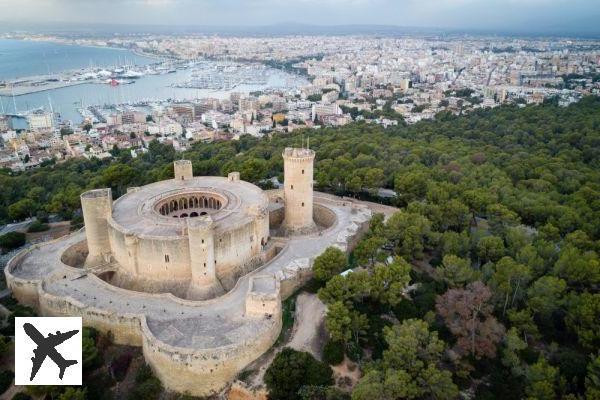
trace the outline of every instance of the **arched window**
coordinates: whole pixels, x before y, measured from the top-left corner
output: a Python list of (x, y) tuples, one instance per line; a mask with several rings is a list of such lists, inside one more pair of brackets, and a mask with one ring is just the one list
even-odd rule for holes
[(186, 213), (182, 213), (180, 216), (180, 218), (184, 218), (188, 217), (188, 214)]
[(198, 213), (194, 211), (195, 212), (190, 213), (190, 217), (197, 217), (198, 215)]

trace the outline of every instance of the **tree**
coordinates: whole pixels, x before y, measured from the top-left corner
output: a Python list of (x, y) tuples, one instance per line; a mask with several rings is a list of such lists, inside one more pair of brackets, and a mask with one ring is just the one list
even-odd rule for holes
[(549, 365), (544, 357), (540, 357), (536, 363), (528, 368), (526, 375), (527, 385), (525, 391), (528, 399), (533, 400), (552, 400), (557, 398), (556, 393), (556, 389), (558, 374), (558, 369)]
[(5, 370), (1, 372), (0, 373), (0, 394), (6, 392), (6, 391), (11, 385), (13, 381), (14, 377), (14, 373), (10, 370)]
[(411, 172), (401, 173), (397, 175), (394, 181), (394, 186), (397, 193), (408, 202), (415, 200), (423, 199), (427, 192), (429, 176), (423, 172), (419, 171), (413, 171)]
[(360, 192), (362, 190), (362, 186), (363, 184), (362, 179), (358, 176), (354, 175), (347, 180), (346, 185), (346, 189), (350, 192), (355, 194)]
[(486, 262), (489, 261), (494, 262), (499, 260), (503, 256), (505, 251), (504, 244), (501, 238), (496, 236), (488, 236), (481, 238), (477, 245), (477, 253), (482, 262)]
[(300, 400), (350, 400), (350, 395), (344, 391), (333, 386), (326, 387), (322, 386), (313, 386), (305, 385), (300, 388), (298, 395)]
[(372, 189), (380, 187), (383, 183), (385, 179), (384, 171), (380, 168), (369, 168), (366, 172), (363, 181), (364, 185), (368, 188)]
[(387, 239), (394, 245), (396, 254), (408, 258), (406, 259), (422, 258), (425, 247), (425, 241), (431, 231), (431, 225), (429, 220), (421, 215), (416, 213), (404, 212), (397, 212), (388, 219), (385, 230)]
[(502, 357), (501, 361), (504, 366), (510, 369), (512, 374), (516, 376), (522, 376), (525, 374), (526, 370), (521, 359), (520, 358), (519, 353), (523, 350), (527, 348), (527, 343), (521, 339), (518, 329), (514, 327), (509, 329), (504, 341), (505, 346), (502, 352)]
[(368, 328), (368, 320), (366, 316), (356, 311), (349, 308), (340, 301), (338, 301), (328, 306), (325, 323), (328, 331), (332, 340), (340, 342), (345, 344), (352, 339), (357, 343), (360, 336), (365, 334), (365, 333)]
[(341, 342), (333, 340), (328, 340), (325, 344), (323, 348), (323, 361), (330, 365), (339, 365), (343, 361), (344, 357), (344, 344)]
[(540, 333), (534, 319), (530, 309), (524, 309), (520, 310), (508, 310), (508, 318), (512, 325), (514, 327), (518, 330), (523, 337), (524, 343), (528, 343), (530, 338), (537, 339), (540, 337)]
[(565, 293), (567, 288), (567, 283), (562, 279), (551, 276), (543, 276), (533, 283), (527, 292), (528, 298), (528, 306), (542, 317), (548, 319), (557, 310), (563, 306)]
[(278, 353), (265, 373), (264, 379), (269, 395), (269, 399), (276, 400), (293, 400), (298, 399), (298, 392), (304, 386), (328, 386), (333, 384), (332, 371), (329, 366), (316, 360), (312, 355), (306, 352), (299, 352), (287, 347)]
[(506, 229), (505, 234), (505, 239), (507, 246), (507, 251), (510, 256), (516, 257), (520, 250), (531, 243), (532, 239), (530, 235), (524, 227), (520, 226), (516, 227), (510, 227)]
[(82, 336), (82, 350), (83, 368), (88, 371), (98, 367), (101, 361), (101, 357), (96, 344), (96, 340), (98, 333), (93, 329), (87, 327), (83, 329)]
[(478, 359), (482, 357), (494, 358), (496, 351), (496, 345), (504, 335), (504, 328), (492, 314), (492, 307), (489, 302), (491, 295), (489, 288), (479, 281), (468, 284), (465, 289), (450, 289), (443, 295), (438, 297), (436, 301), (436, 309), (450, 331), (456, 336), (457, 340), (455, 348), (458, 354), (465, 355), (469, 354)]
[(478, 277), (477, 271), (472, 268), (469, 261), (450, 254), (445, 256), (442, 261), (442, 266), (437, 269), (436, 271), (440, 279), (442, 279), (451, 288), (460, 288), (477, 279)]
[(151, 368), (147, 364), (143, 364), (136, 373), (134, 388), (129, 392), (128, 399), (131, 400), (142, 399), (155, 400), (159, 398), (163, 389), (160, 380), (154, 376)]
[(460, 257), (464, 257), (468, 256), (469, 248), (469, 236), (466, 230), (460, 233), (449, 231), (443, 233), (440, 240), (441, 248), (443, 255), (455, 255)]
[(444, 222), (441, 227), (441, 231), (452, 230), (458, 232), (460, 232), (469, 227), (470, 219), (470, 215), (469, 208), (455, 198), (444, 203), (441, 208), (442, 216)]
[(362, 270), (349, 273), (345, 276), (337, 275), (332, 278), (326, 283), (325, 287), (320, 289), (317, 296), (325, 303), (330, 304), (340, 300), (346, 304), (352, 304), (352, 302), (360, 302), (370, 294), (371, 286), (370, 277), (367, 271)]
[(515, 306), (515, 302), (522, 299), (527, 285), (531, 278), (531, 272), (528, 266), (517, 263), (510, 257), (504, 257), (495, 265), (493, 274), (490, 279), (489, 282), (502, 305), (503, 309), (503, 315), (505, 315), (507, 308)]
[(400, 257), (396, 257), (392, 263), (388, 265), (377, 265), (374, 270), (370, 280), (370, 292), (372, 297), (382, 303), (393, 307), (399, 303), (405, 296), (405, 290), (410, 281), (410, 276), (411, 266), (405, 260)]
[(586, 400), (595, 400), (600, 399), (600, 353), (591, 356), (591, 360), (587, 366), (587, 374), (585, 378), (585, 382)]
[(400, 324), (384, 328), (385, 339), (388, 344), (388, 349), (384, 351), (381, 367), (370, 371), (361, 379), (355, 388), (352, 395), (352, 400), (389, 399), (419, 399), (423, 398), (446, 399), (455, 398), (458, 394), (458, 389), (452, 381), (451, 372), (438, 367), (445, 345), (437, 336), (436, 332), (429, 331), (428, 324), (422, 320), (410, 319), (404, 321)]
[(347, 265), (347, 255), (337, 247), (328, 247), (322, 254), (315, 258), (313, 266), (314, 275), (316, 279), (323, 282), (327, 281), (344, 270)]
[(372, 236), (360, 241), (354, 250), (354, 254), (359, 264), (363, 265), (368, 264), (371, 268), (375, 263), (376, 259), (380, 249), (385, 243), (385, 239), (376, 236)]
[(48, 231), (51, 227), (47, 224), (43, 223), (38, 220), (35, 220), (28, 226), (27, 231), (28, 233), (41, 232)]
[(0, 248), (4, 251), (9, 251), (20, 247), (24, 245), (26, 240), (26, 236), (24, 233), (13, 231), (0, 236)]
[(3, 335), (0, 335), (0, 359), (1, 359), (7, 354), (10, 347), (11, 339)]
[(82, 188), (74, 184), (70, 184), (65, 187), (60, 189), (52, 195), (50, 202), (46, 206), (46, 211), (59, 214), (63, 217), (71, 219), (72, 213), (80, 207), (80, 195), (83, 191)]
[(570, 300), (569, 311), (566, 316), (565, 321), (567, 326), (572, 332), (576, 334), (579, 342), (584, 348), (590, 351), (594, 351), (600, 348), (600, 293), (596, 293), (592, 294), (587, 292), (578, 295), (576, 294), (572, 295)]
[(369, 223), (369, 231), (367, 232), (367, 236), (373, 236), (384, 237), (385, 224), (384, 222), (385, 216), (381, 213), (374, 213)]
[(84, 389), (80, 389), (72, 387), (67, 387), (65, 391), (58, 397), (58, 400), (86, 400), (86, 390)]
[(34, 216), (38, 208), (37, 203), (30, 199), (24, 198), (12, 204), (8, 207), (8, 214), (10, 219), (15, 220), (22, 220)]
[[(527, 265), (531, 269), (533, 276), (538, 277), (543, 275), (547, 272), (546, 263), (544, 259), (540, 255), (539, 251), (535, 246), (531, 245), (527, 245), (520, 249), (515, 258), (517, 262)], [(545, 243), (539, 242), (537, 244), (538, 246), (542, 246)]]
[(344, 305), (341, 301), (336, 301), (328, 306), (326, 317), (326, 327), (332, 340), (345, 343), (351, 339), (352, 335), (351, 329), (352, 323), (352, 318), (350, 309)]
[(520, 221), (517, 214), (504, 205), (502, 204), (493, 204), (487, 207), (487, 212), (489, 220), (489, 224), (492, 232), (496, 235), (501, 234), (509, 227), (518, 224)]
[(125, 193), (127, 187), (133, 182), (136, 177), (136, 172), (130, 165), (111, 165), (105, 170), (104, 170), (99, 178), (102, 186), (111, 187), (117, 195), (121, 195)]
[(581, 287), (589, 287), (600, 283), (600, 259), (596, 253), (592, 251), (582, 251), (572, 246), (566, 246), (560, 253), (560, 255), (553, 268), (553, 274), (565, 279), (570, 285)]

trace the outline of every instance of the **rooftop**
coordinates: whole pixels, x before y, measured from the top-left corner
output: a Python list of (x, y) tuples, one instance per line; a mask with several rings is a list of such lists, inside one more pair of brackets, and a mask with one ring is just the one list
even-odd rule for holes
[(230, 181), (225, 177), (196, 177), (188, 180), (166, 180), (140, 187), (139, 190), (129, 192), (114, 202), (112, 216), (114, 223), (129, 233), (141, 236), (176, 237), (183, 236), (187, 225), (186, 218), (176, 218), (160, 215), (155, 206), (161, 200), (179, 195), (204, 193), (225, 199), (223, 207), (211, 214), (215, 229), (227, 229), (237, 225), (252, 217), (250, 210), (260, 207), (266, 209), (268, 205), (268, 199), (261, 189), (254, 185), (243, 181)]

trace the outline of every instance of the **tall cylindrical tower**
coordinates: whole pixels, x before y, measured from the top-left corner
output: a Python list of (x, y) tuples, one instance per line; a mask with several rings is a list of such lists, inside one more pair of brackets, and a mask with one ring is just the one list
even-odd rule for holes
[(192, 162), (189, 160), (176, 160), (174, 163), (174, 179), (179, 180), (187, 180), (193, 178), (193, 173)]
[(313, 168), (315, 153), (313, 150), (301, 148), (286, 148), (282, 154), (284, 161), (284, 190), (285, 212), (283, 227), (287, 232), (306, 232), (315, 228), (315, 224), (313, 218)]
[(85, 262), (86, 266), (91, 266), (100, 264), (106, 261), (106, 256), (111, 253), (108, 231), (108, 224), (107, 220), (112, 212), (112, 196), (110, 188), (87, 191), (80, 196), (87, 240), (87, 244), (89, 253)]
[(216, 266), (214, 244), (214, 230), (212, 218), (208, 215), (199, 217), (187, 219), (187, 226), (191, 267), (191, 280), (187, 297), (193, 299), (203, 299), (208, 298), (220, 293), (223, 290), (216, 278)]

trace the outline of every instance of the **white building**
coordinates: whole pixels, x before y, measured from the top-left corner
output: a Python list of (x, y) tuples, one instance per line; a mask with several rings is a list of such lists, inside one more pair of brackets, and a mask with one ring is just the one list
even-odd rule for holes
[(53, 114), (49, 112), (42, 110), (35, 110), (26, 115), (28, 125), (30, 130), (45, 129), (51, 129), (53, 126)]

